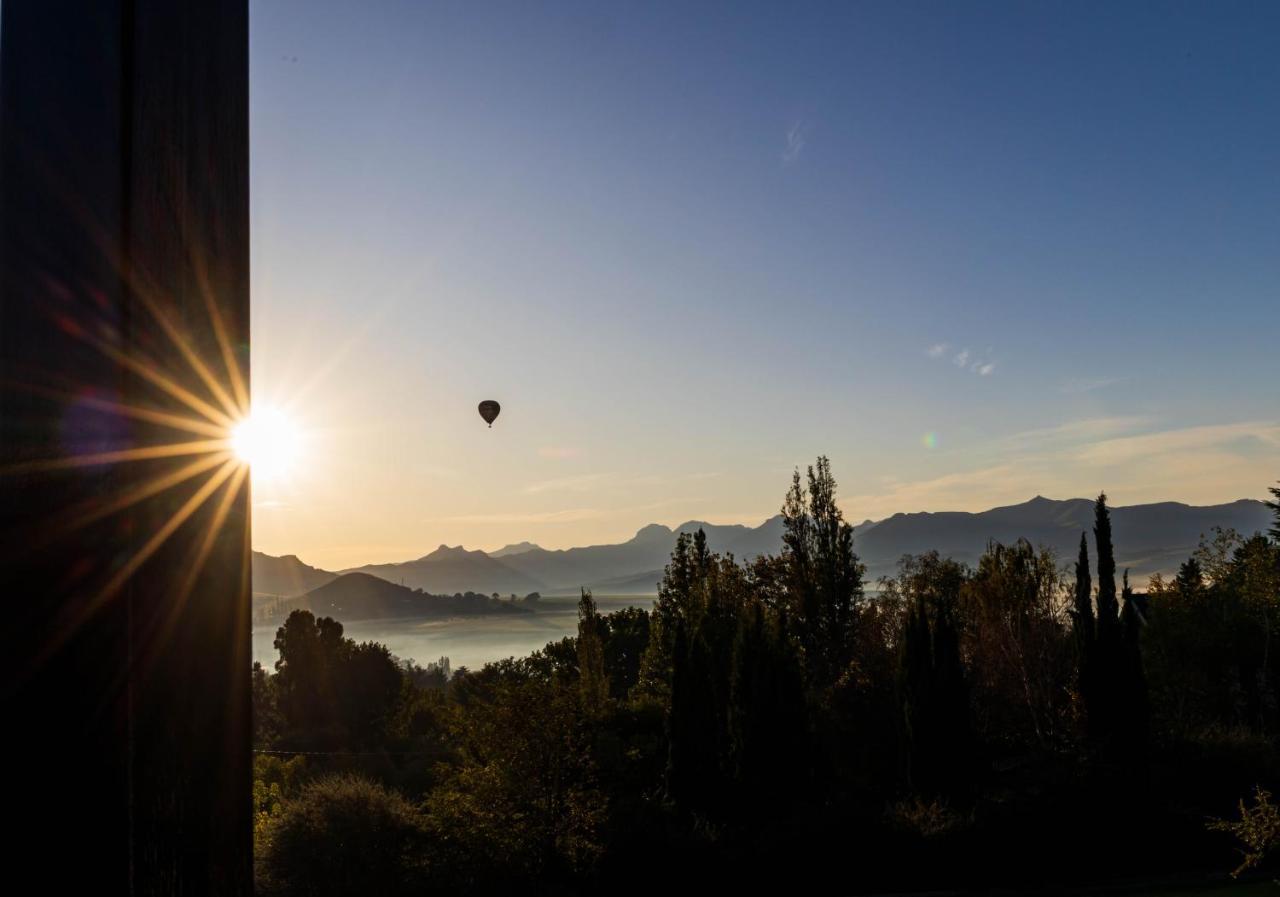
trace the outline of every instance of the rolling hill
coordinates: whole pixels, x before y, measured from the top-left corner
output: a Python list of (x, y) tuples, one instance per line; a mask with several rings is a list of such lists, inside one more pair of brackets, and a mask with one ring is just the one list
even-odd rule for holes
[(330, 616), (345, 622), (387, 619), (438, 619), (451, 617), (499, 614), (529, 613), (529, 608), (521, 604), (477, 594), (437, 595), (417, 591), (369, 574), (356, 572), (344, 574), (307, 593), (260, 606), (256, 614), (260, 621), (282, 619), (295, 609), (307, 609), (318, 617)]

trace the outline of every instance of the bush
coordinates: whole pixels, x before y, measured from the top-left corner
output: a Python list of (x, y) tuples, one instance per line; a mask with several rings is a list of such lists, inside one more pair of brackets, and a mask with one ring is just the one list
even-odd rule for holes
[(348, 775), (325, 778), (305, 785), (295, 799), (286, 801), (278, 814), (271, 818), (262, 856), (257, 857), (257, 887), (259, 894), (319, 897), (364, 893), (388, 897), (421, 892), (425, 882), (427, 839), (421, 815), (402, 795), (362, 778)]
[(1242, 844), (1241, 852), (1244, 858), (1240, 866), (1232, 873), (1234, 878), (1261, 865), (1280, 848), (1280, 807), (1273, 803), (1271, 793), (1259, 787), (1255, 790), (1254, 805), (1249, 807), (1242, 799), (1238, 804), (1240, 816), (1238, 820), (1214, 819), (1207, 824), (1211, 830), (1228, 832), (1236, 837)]

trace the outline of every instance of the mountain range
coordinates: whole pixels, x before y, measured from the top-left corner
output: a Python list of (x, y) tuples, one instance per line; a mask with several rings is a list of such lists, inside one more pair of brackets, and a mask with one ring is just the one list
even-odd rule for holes
[[(576, 593), (583, 586), (604, 594), (654, 594), (678, 533), (704, 530), (711, 550), (730, 553), (742, 560), (781, 550), (783, 523), (780, 514), (756, 526), (711, 524), (694, 520), (672, 528), (655, 523), (644, 527), (624, 543), (551, 550), (526, 541), (491, 552), (442, 545), (427, 555), (404, 562), (367, 565), (333, 573), (307, 565), (294, 556), (275, 557), (253, 552), (253, 579), (255, 595), (289, 596), (307, 593), (346, 573), (360, 573), (440, 596), (469, 591), (508, 595)], [(1075, 557), (1081, 532), (1092, 530), (1093, 502), (1086, 499), (1053, 500), (1038, 496), (1025, 503), (978, 512), (926, 512), (896, 515), (879, 521), (867, 521), (855, 527), (855, 550), (868, 568), (868, 583), (894, 572), (899, 557), (933, 549), (971, 565), (976, 562), (990, 540), (1010, 542), (1020, 537), (1054, 549), (1064, 562)], [(1230, 527), (1246, 535), (1269, 528), (1272, 512), (1260, 501), (1244, 500), (1209, 507), (1170, 502), (1112, 508), (1112, 519), (1117, 561), (1139, 584), (1155, 572), (1172, 573), (1214, 526)]]

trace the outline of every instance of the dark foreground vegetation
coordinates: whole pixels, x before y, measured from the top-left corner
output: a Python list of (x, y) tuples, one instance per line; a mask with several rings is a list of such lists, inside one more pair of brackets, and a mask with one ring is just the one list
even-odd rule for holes
[(973, 569), (934, 553), (902, 559), (899, 572), (870, 597), (825, 458), (802, 480), (798, 473), (785, 500), (786, 534), (782, 553), (744, 565), (709, 552), (701, 534), (678, 541), (654, 607), (599, 615), (589, 593), (581, 597), (578, 633), (531, 655), (454, 672), (397, 662), (381, 645), (352, 643), (334, 620), (296, 610), (279, 630), (275, 675), (255, 668), (257, 881), (261, 894), (540, 893), (673, 892), (690, 888), (855, 892), (988, 886), (1014, 889), (1123, 880), (1163, 881), (1268, 865), (1280, 826), (1269, 792), (1280, 782), (1280, 639), (1280, 490), (1276, 526), (1268, 535), (1211, 534), (1175, 577), (1136, 594), (1115, 567), (1105, 495), (1072, 565), (1029, 543), (993, 544)]

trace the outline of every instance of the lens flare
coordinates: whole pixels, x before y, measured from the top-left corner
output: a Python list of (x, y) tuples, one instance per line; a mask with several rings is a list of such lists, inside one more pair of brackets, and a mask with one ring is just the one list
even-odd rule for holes
[(938, 437), (936, 433), (931, 431), (924, 434), (921, 439), (921, 444), (927, 449), (931, 450), (936, 448), (938, 443)]
[(295, 470), (301, 451), (300, 433), (293, 421), (280, 409), (269, 406), (256, 406), (248, 416), (233, 428), (231, 440), (233, 450), (238, 458), (250, 467), (254, 482), (268, 482), (286, 477)]

